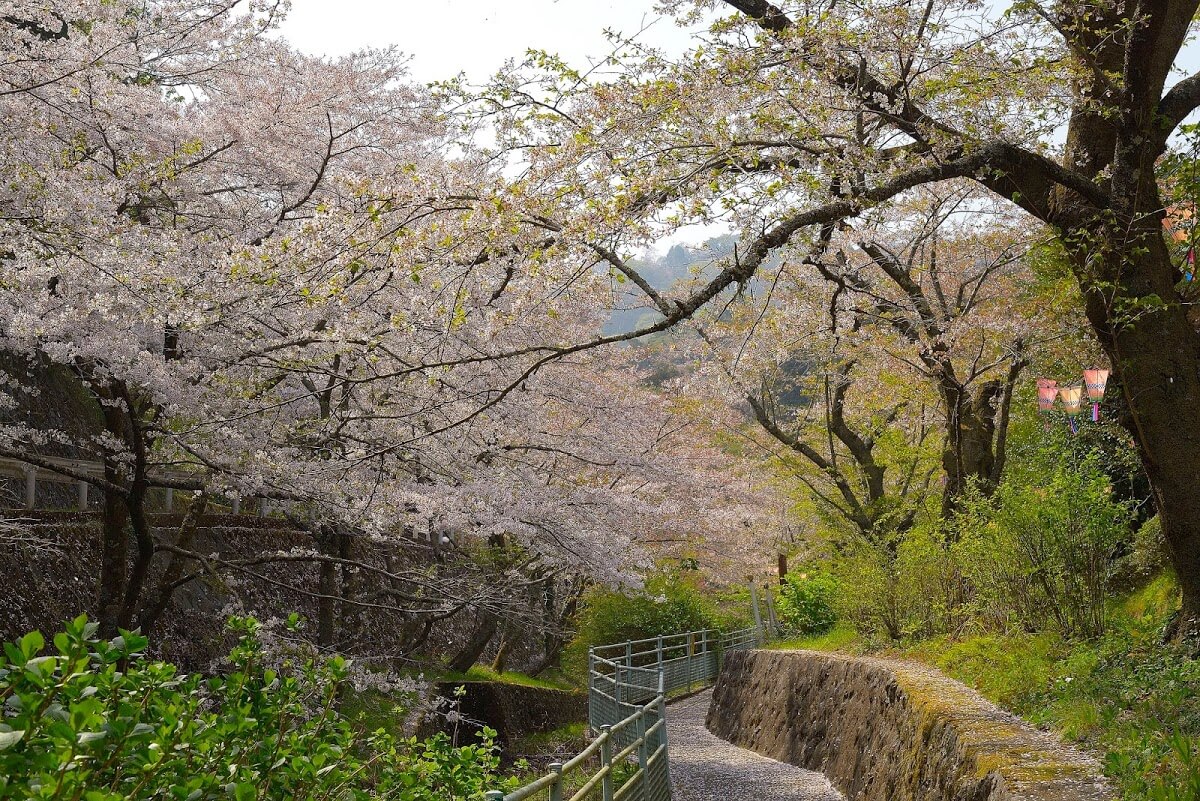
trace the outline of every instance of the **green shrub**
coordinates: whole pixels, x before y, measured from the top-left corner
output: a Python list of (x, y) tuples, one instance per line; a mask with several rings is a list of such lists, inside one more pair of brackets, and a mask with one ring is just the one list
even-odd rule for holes
[(1099, 637), (1105, 630), (1109, 586), (1118, 543), (1127, 535), (1130, 512), (1128, 506), (1113, 499), (1111, 485), (1095, 457), (1076, 458), (1069, 452), (1061, 452), (1052, 436), (1021, 454), (992, 498), (972, 494), (963, 501), (963, 513), (955, 520), (956, 550), (964, 575), (978, 596), (979, 605), (994, 613), (1001, 613), (1026, 630), (1040, 630), (1050, 623), (1067, 636)]
[(713, 602), (705, 596), (692, 577), (673, 573), (651, 576), (641, 590), (623, 592), (604, 587), (593, 587), (584, 596), (577, 619), (576, 646), (593, 646), (654, 637), (660, 634), (669, 634), (721, 627), (721, 618)]
[(838, 584), (834, 577), (819, 568), (811, 566), (789, 572), (779, 590), (778, 611), (779, 622), (786, 633), (794, 635), (810, 635), (823, 634), (831, 630), (837, 619), (835, 603), (838, 592)]
[(53, 653), (42, 655), (46, 643), (37, 631), (6, 645), (0, 663), (0, 693), (7, 715), (0, 724), (0, 798), (83, 799), (87, 801), (160, 798), (178, 801), (389, 797), (401, 801), (475, 801), (484, 790), (511, 786), (497, 777), (498, 757), (490, 742), (454, 748), (443, 734), (425, 741), (397, 739), (382, 730), (365, 734), (340, 715), (335, 707), (349, 667), (342, 657), (300, 660), (274, 669), (266, 666), (255, 620), (230, 621), (240, 640), (229, 657), (230, 672), (210, 678), (179, 673), (174, 666), (144, 658), (145, 637), (127, 632), (109, 642), (93, 638), (97, 627), (81, 616), (53, 638)]

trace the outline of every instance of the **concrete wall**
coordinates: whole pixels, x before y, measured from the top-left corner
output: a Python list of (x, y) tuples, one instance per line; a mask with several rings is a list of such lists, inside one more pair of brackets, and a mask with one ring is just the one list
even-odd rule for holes
[(850, 801), (1105, 801), (1116, 797), (1092, 759), (994, 706), (965, 686), (923, 666), (805, 651), (753, 651), (729, 654), (715, 689), (707, 720), (709, 729), (724, 739), (779, 760), (825, 773)]

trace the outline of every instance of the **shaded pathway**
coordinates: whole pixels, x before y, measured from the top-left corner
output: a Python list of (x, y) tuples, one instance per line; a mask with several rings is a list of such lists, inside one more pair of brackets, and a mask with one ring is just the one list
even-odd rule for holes
[(823, 774), (786, 764), (738, 747), (711, 734), (703, 725), (712, 694), (710, 690), (670, 705), (667, 714), (670, 772), (674, 792), (673, 801), (730, 801), (735, 798), (747, 798), (756, 801), (843, 801), (843, 797)]

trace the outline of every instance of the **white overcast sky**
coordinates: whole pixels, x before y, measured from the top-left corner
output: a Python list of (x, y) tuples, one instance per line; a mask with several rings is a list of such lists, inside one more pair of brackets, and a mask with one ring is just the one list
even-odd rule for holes
[(585, 65), (587, 59), (605, 56), (609, 48), (603, 32), (607, 27), (629, 36), (649, 25), (639, 40), (676, 53), (688, 46), (689, 33), (654, 12), (654, 0), (439, 0), (428, 2), (373, 0), (293, 0), (291, 11), (282, 28), (281, 34), (301, 50), (318, 55), (338, 56), (363, 48), (395, 45), (412, 57), (411, 72), (418, 81), (432, 81), (465, 72), (472, 79), (482, 79), (498, 70), (509, 57), (521, 58), (528, 48), (542, 49), (562, 55), (572, 65)]
[[(363, 48), (395, 46), (411, 57), (410, 70), (415, 80), (425, 82), (449, 78), (463, 71), (469, 78), (480, 82), (501, 68), (508, 58), (522, 59), (527, 49), (542, 49), (559, 55), (574, 67), (585, 66), (607, 55), (612, 49), (603, 31), (610, 29), (627, 36), (638, 34), (639, 41), (677, 55), (689, 46), (691, 32), (677, 26), (674, 20), (654, 13), (655, 0), (434, 0), (420, 3), (402, 0), (293, 0), (292, 8), (279, 33), (300, 50), (314, 55), (341, 56)], [(661, 251), (678, 242), (693, 244), (727, 231), (723, 225), (685, 227), (659, 243), (655, 249)]]
[[(281, 28), (281, 35), (301, 50), (316, 55), (341, 56), (362, 48), (396, 46), (411, 57), (410, 70), (415, 81), (426, 82), (448, 78), (463, 72), (472, 80), (482, 81), (502, 67), (507, 58), (521, 59), (528, 48), (543, 49), (560, 55), (573, 66), (585, 66), (611, 50), (603, 31), (607, 28), (629, 36), (639, 32), (641, 42), (677, 54), (688, 48), (692, 32), (655, 13), (655, 0), (424, 0), (292, 0), (291, 11)], [(724, 230), (721, 226), (687, 227), (658, 244), (659, 251), (677, 242), (697, 243)], [(1182, 73), (1193, 72), (1200, 64), (1197, 42), (1191, 42), (1176, 63)], [(1006, 5), (1008, 0), (991, 0)]]

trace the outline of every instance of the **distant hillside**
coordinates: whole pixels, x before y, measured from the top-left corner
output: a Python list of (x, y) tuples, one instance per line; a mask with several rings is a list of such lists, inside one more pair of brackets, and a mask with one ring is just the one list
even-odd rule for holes
[[(711, 277), (716, 271), (715, 262), (733, 252), (735, 238), (731, 235), (723, 235), (707, 240), (699, 245), (674, 244), (664, 256), (648, 259), (635, 259), (630, 262), (657, 292), (670, 292), (679, 282)], [(661, 317), (657, 312), (636, 289), (631, 291), (625, 302), (617, 304), (603, 328), (605, 335), (625, 333)]]
[[(734, 252), (737, 239), (732, 235), (724, 235), (707, 240), (699, 245), (674, 244), (663, 256), (633, 260), (632, 264), (655, 290), (664, 293), (677, 289), (680, 282), (707, 280), (716, 274), (718, 261)], [(639, 340), (636, 344), (642, 347), (641, 367), (647, 371), (647, 384), (661, 387), (668, 380), (687, 374), (691, 369), (681, 355), (657, 346), (667, 338), (687, 336), (681, 329), (668, 334), (654, 335), (652, 343)], [(794, 356), (779, 366), (779, 374), (772, 388), (780, 405), (785, 408), (804, 408), (811, 403), (800, 382), (811, 371), (811, 364), (799, 356)], [(625, 333), (659, 320), (660, 316), (635, 287), (628, 292), (628, 305), (615, 307), (603, 329), (605, 335)], [(752, 292), (761, 284), (755, 280), (748, 289)], [(777, 263), (777, 259), (770, 259), (767, 266)]]

